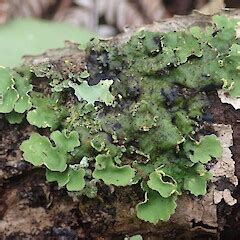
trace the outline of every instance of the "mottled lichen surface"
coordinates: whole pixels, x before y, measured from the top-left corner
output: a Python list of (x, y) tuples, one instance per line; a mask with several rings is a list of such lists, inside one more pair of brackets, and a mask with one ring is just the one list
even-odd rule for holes
[[(177, 199), (185, 190), (197, 196), (206, 194), (207, 181), (211, 179), (211, 174), (208, 170), (208, 162), (222, 155), (222, 149), (216, 135), (212, 132), (204, 131), (204, 125), (209, 116), (205, 113), (209, 105), (207, 94), (222, 88), (228, 94), (235, 97), (240, 97), (240, 44), (235, 35), (236, 20), (214, 15), (212, 25), (205, 28), (193, 27), (184, 31), (163, 33), (143, 31), (137, 31), (127, 42), (117, 45), (110, 41), (94, 39), (86, 49), (86, 69), (78, 73), (69, 73), (66, 77), (54, 70), (50, 64), (30, 68), (20, 67), (12, 70), (4, 68), (0, 69), (0, 110), (12, 125), (19, 123), (25, 118), (29, 124), (36, 127), (36, 132), (21, 144), (24, 159), (36, 166), (46, 166), (46, 180), (57, 182), (59, 187), (66, 187), (68, 191), (73, 191), (78, 195), (85, 195), (91, 198), (97, 197), (98, 181), (114, 186), (139, 185), (146, 197), (136, 207), (136, 213), (139, 218), (156, 224), (160, 219), (166, 221), (175, 211)], [(50, 131), (42, 131), (43, 127)]]

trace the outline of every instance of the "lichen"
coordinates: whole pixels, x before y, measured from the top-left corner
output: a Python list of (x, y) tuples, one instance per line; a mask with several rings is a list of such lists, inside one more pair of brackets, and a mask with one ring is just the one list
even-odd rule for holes
[[(12, 70), (8, 68), (0, 67), (0, 93), (2, 97), (2, 99), (0, 103), (0, 113), (10, 113), (14, 111), (18, 113), (23, 113), (31, 108), (31, 103), (29, 93), (32, 89), (32, 85), (30, 83), (30, 75), (29, 70), (21, 69), (23, 70), (22, 75), (23, 73), (23, 77), (19, 74), (17, 70), (15, 71)], [(28, 72), (28, 74), (25, 73)]]
[(219, 142), (218, 138), (214, 135), (210, 135), (202, 137), (200, 142), (195, 142), (187, 141), (184, 143), (184, 147), (183, 147), (186, 154), (193, 163), (201, 162), (201, 163), (205, 164), (211, 160), (211, 157), (215, 157), (216, 158), (221, 156), (222, 154), (222, 149), (219, 143)]
[[(113, 186), (139, 185), (145, 193), (145, 199), (136, 206), (136, 214), (139, 218), (155, 224), (160, 220), (167, 221), (175, 211), (177, 197), (186, 190), (197, 196), (206, 194), (207, 181), (211, 180), (211, 174), (205, 166), (212, 159), (220, 156), (222, 152), (218, 138), (211, 132), (201, 131), (204, 127), (204, 113), (209, 105), (208, 94), (223, 88), (232, 96), (240, 97), (239, 66), (239, 41), (234, 34), (237, 21), (221, 16), (214, 16), (212, 25), (205, 28), (194, 27), (185, 31), (164, 33), (144, 31), (137, 32), (126, 42), (119, 44), (102, 40), (90, 42), (86, 49), (87, 65), (82, 72), (64, 76), (54, 71), (54, 67), (49, 65), (35, 66), (30, 70), (38, 77), (48, 77), (49, 81), (43, 90), (31, 89), (31, 81), (20, 90), (16, 85), (12, 74), (7, 70), (0, 69), (1, 90), (3, 94), (3, 103), (0, 107), (0, 112), (9, 113), (17, 110), (26, 112), (26, 118), (30, 124), (40, 128), (50, 128), (50, 137), (34, 133), (20, 145), (25, 159), (36, 166), (44, 165), (47, 169), (47, 181), (57, 181), (59, 187), (66, 186), (68, 191), (77, 191), (91, 197), (96, 196), (99, 181)], [(21, 94), (26, 100), (21, 110), (15, 106)]]
[(68, 136), (65, 131), (62, 132), (58, 131), (52, 132), (50, 138), (54, 141), (55, 145), (54, 147), (48, 138), (37, 133), (33, 133), (30, 138), (22, 143), (20, 148), (24, 153), (23, 155), (25, 160), (31, 163), (36, 166), (40, 166), (44, 164), (49, 170), (62, 172), (66, 170), (67, 166), (68, 157), (68, 153), (73, 152), (74, 148), (80, 145), (78, 137), (78, 133), (75, 131), (70, 132)]
[(46, 173), (46, 177), (47, 181), (51, 182), (55, 181), (57, 182), (59, 187), (62, 187), (66, 185), (67, 190), (70, 191), (78, 191), (82, 190), (85, 186), (85, 182), (84, 178), (85, 174), (85, 170), (80, 168), (75, 169), (71, 167), (68, 168), (68, 169), (63, 172), (59, 172), (47, 170)]
[(111, 105), (113, 102), (114, 98), (110, 92), (109, 89), (113, 82), (113, 80), (106, 80), (104, 81), (103, 81), (94, 86), (89, 86), (87, 82), (85, 81), (80, 84), (80, 85), (70, 82), (69, 85), (71, 87), (75, 90), (75, 94), (78, 98), (79, 101), (84, 100), (88, 102), (89, 104), (93, 104), (97, 101), (105, 103), (107, 105)]
[(115, 165), (111, 155), (97, 155), (96, 160), (95, 169), (93, 173), (93, 177), (96, 179), (101, 179), (108, 185), (112, 184), (116, 186), (124, 186), (128, 185), (135, 175), (135, 171), (131, 167), (127, 165), (119, 167)]

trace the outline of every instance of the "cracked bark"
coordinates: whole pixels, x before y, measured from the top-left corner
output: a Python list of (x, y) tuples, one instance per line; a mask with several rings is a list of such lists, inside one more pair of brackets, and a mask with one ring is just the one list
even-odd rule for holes
[[(228, 233), (228, 239), (234, 239), (234, 234), (238, 234), (237, 230), (240, 223), (236, 220), (239, 204), (231, 205), (235, 202), (234, 198), (240, 201), (240, 196), (238, 192), (237, 181), (240, 177), (240, 111), (229, 104), (221, 102), (216, 92), (211, 92), (209, 96), (211, 104), (208, 110), (213, 116), (212, 123), (206, 123), (206, 128), (214, 128), (224, 146), (224, 156), (210, 166), (214, 173), (214, 180), (209, 184), (208, 195), (197, 198), (187, 194), (183, 195), (178, 201), (177, 211), (168, 222), (164, 222), (154, 225), (140, 221), (135, 217), (134, 206), (143, 197), (138, 188), (118, 188), (114, 190), (104, 185), (100, 186), (99, 197), (95, 199), (88, 199), (84, 197), (77, 201), (68, 195), (65, 190), (58, 190), (55, 184), (45, 183), (44, 170), (40, 168), (34, 168), (29, 164), (23, 161), (18, 145), (34, 130), (24, 122), (20, 125), (9, 125), (0, 115), (0, 239), (7, 239), (122, 239), (127, 235), (141, 234), (152, 239), (218, 239), (222, 230), (222, 238)], [(69, 72), (75, 73), (84, 69), (86, 62), (85, 52), (81, 50), (74, 43), (68, 43), (64, 49), (49, 50), (43, 55), (25, 57), (25, 63), (34, 66), (38, 66), (43, 63), (49, 63), (66, 77)], [(149, 30), (162, 32), (184, 29), (194, 25), (203, 26), (209, 25), (210, 18), (196, 13), (187, 17), (178, 17), (142, 27)], [(114, 41), (117, 45), (127, 40), (136, 29), (128, 29), (125, 33), (106, 41)], [(222, 12), (230, 17), (240, 15), (238, 10)], [(66, 60), (72, 64), (66, 65)]]

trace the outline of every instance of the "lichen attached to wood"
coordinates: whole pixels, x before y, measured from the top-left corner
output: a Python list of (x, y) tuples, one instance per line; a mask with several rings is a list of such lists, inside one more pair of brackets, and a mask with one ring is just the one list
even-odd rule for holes
[[(206, 166), (210, 160), (221, 156), (223, 150), (215, 133), (207, 134), (202, 130), (205, 121), (209, 120), (206, 116), (206, 110), (209, 105), (207, 93), (222, 89), (232, 96), (240, 97), (240, 43), (235, 34), (236, 20), (214, 15), (212, 25), (205, 28), (193, 27), (184, 31), (163, 33), (144, 31), (137, 31), (127, 42), (116, 45), (112, 42), (94, 39), (85, 50), (87, 57), (86, 69), (78, 73), (69, 73), (67, 77), (53, 70), (51, 65), (44, 65), (31, 68), (21, 67), (12, 70), (4, 68), (0, 69), (0, 89), (1, 97), (0, 112), (5, 114), (10, 123), (19, 123), (23, 117), (37, 129), (48, 128), (44, 136), (34, 132), (21, 146), (25, 160), (37, 166), (46, 166), (47, 181), (56, 181), (60, 187), (66, 186), (68, 191), (77, 191), (81, 194), (93, 197), (97, 196), (97, 182), (102, 180), (105, 184), (117, 186), (139, 185), (146, 196), (136, 207), (136, 214), (139, 218), (156, 224), (159, 220), (168, 220), (175, 210), (177, 197), (186, 190), (197, 196), (206, 194), (207, 183), (212, 177)], [(48, 81), (43, 83), (44, 87), (37, 86), (43, 81), (40, 77), (47, 77)]]

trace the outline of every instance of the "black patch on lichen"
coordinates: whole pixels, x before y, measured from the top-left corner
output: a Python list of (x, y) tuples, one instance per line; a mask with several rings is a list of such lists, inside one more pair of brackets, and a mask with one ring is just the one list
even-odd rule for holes
[(88, 83), (90, 86), (97, 85), (100, 81), (110, 79), (116, 79), (118, 74), (118, 71), (110, 71), (109, 66), (109, 59), (108, 52), (105, 50), (99, 52), (94, 50), (91, 50), (90, 53), (87, 58), (87, 68), (90, 74), (90, 77), (87, 79)]

